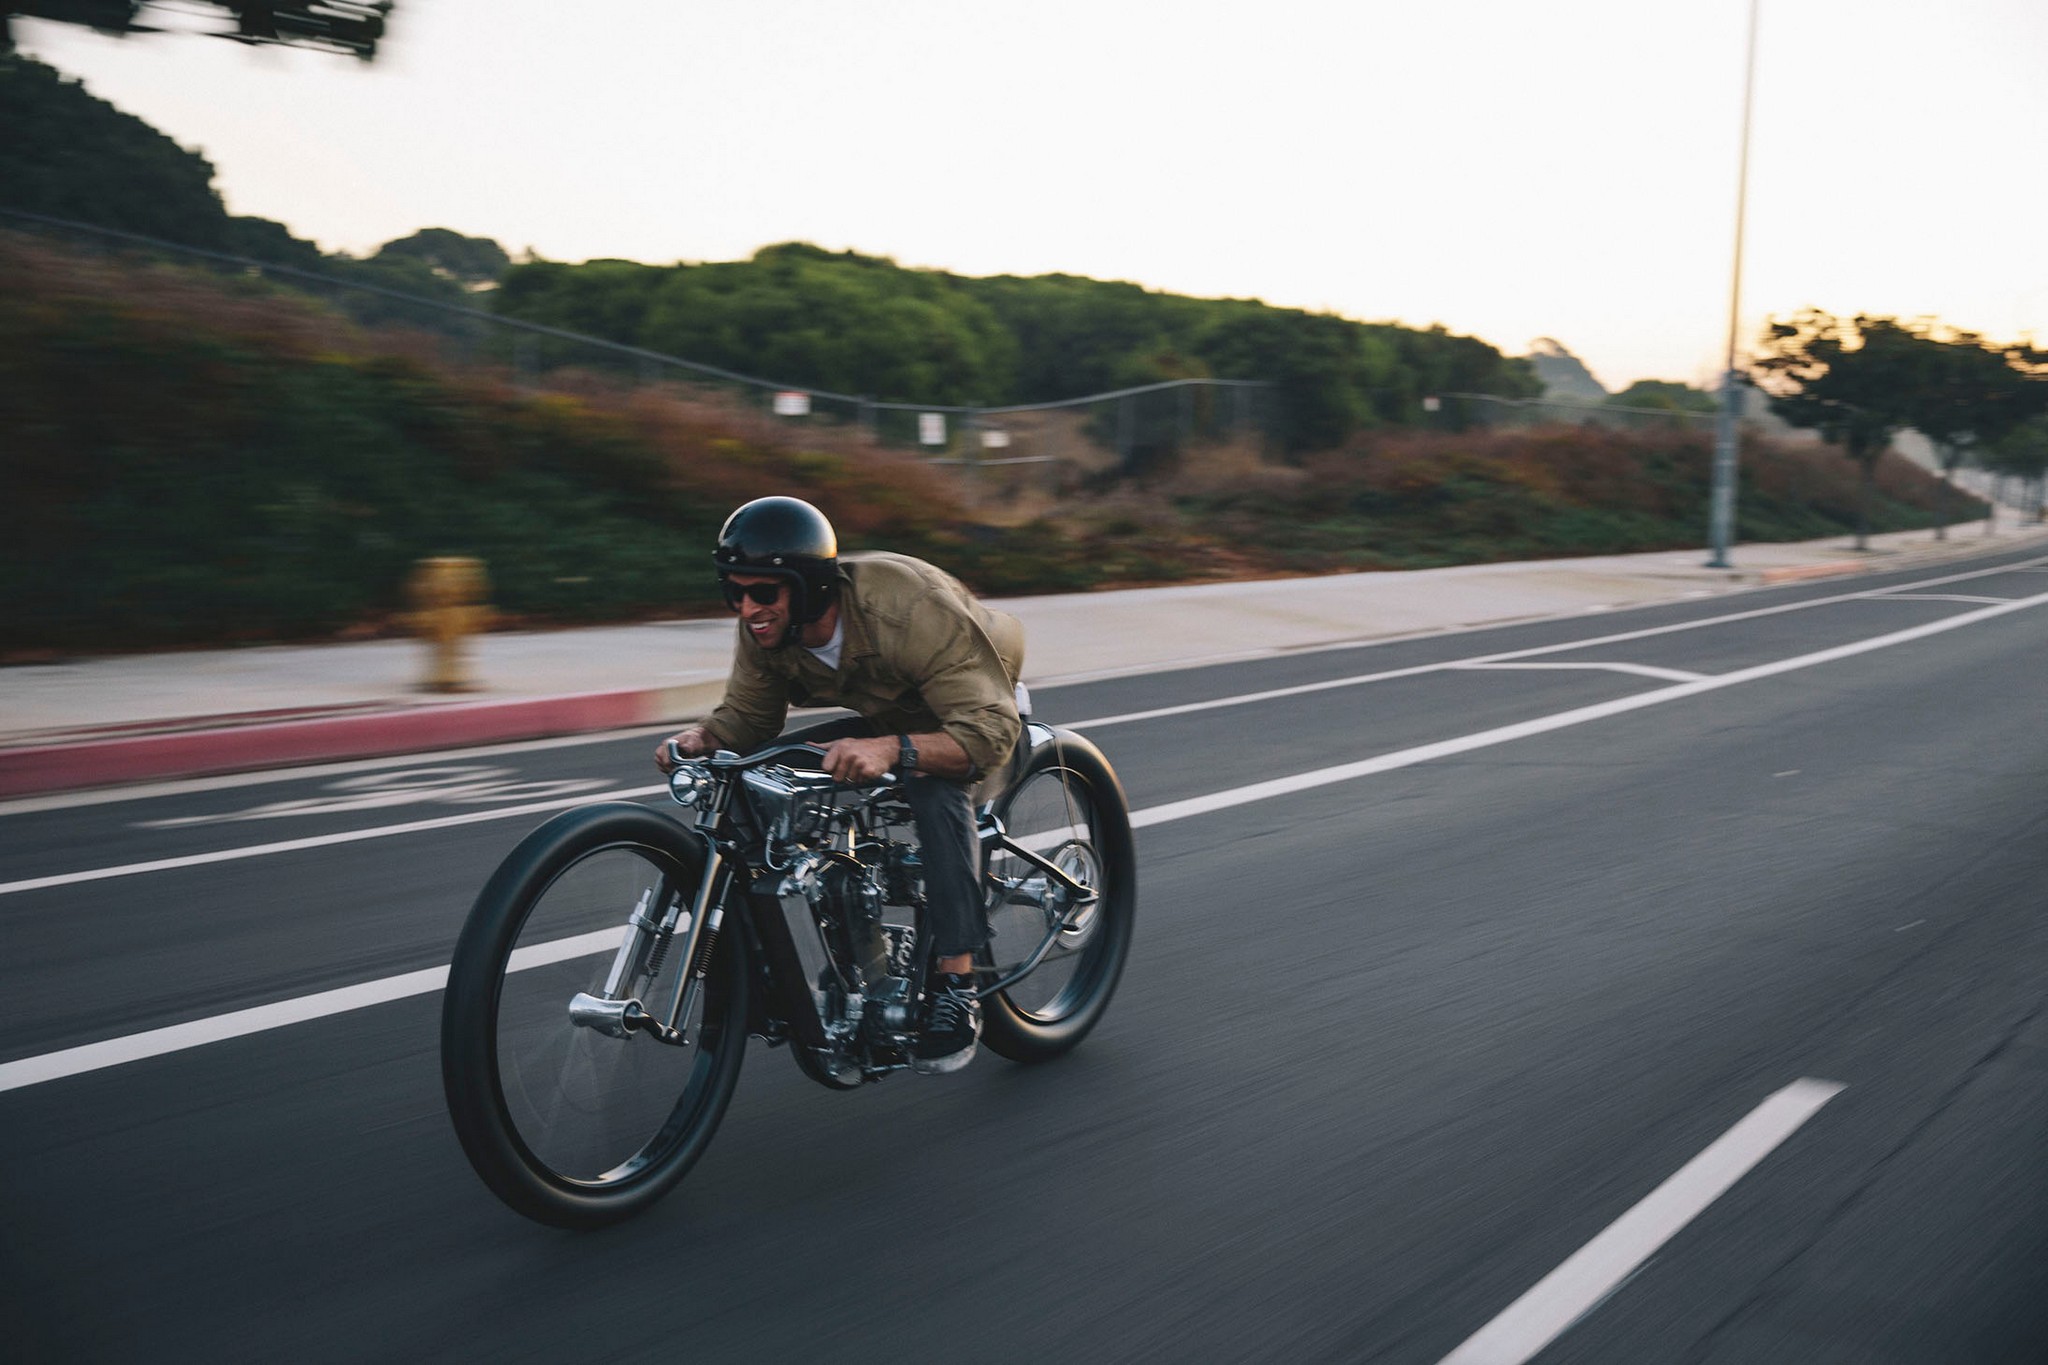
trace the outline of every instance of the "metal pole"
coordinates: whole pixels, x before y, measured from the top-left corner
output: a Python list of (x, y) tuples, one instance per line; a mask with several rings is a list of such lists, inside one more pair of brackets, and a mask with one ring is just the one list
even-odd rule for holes
[(1713, 459), (1710, 504), (1710, 556), (1706, 567), (1731, 568), (1728, 552), (1733, 533), (1738, 453), (1738, 422), (1741, 394), (1736, 358), (1740, 308), (1747, 183), (1759, 0), (1751, 0), (1746, 58), (1731, 301), (1722, 398)]

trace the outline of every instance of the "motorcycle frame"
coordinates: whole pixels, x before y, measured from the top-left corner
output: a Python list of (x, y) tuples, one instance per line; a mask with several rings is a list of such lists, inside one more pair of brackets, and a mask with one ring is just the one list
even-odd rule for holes
[[(689, 964), (663, 1020), (650, 1030), (670, 1043), (686, 1041), (675, 1032), (708, 968), (710, 950), (736, 904), (744, 908), (738, 917), (753, 966), (747, 1031), (776, 1044), (792, 1041), (825, 1056), (842, 1053), (820, 1014), (779, 896), (764, 892), (757, 880), (741, 888), (742, 873), (754, 871), (746, 853), (759, 842), (765, 880), (784, 870), (770, 862), (772, 830), (749, 836), (738, 828), (734, 806), (746, 771), (773, 766), (778, 757), (795, 752), (817, 755), (815, 746), (794, 745), (768, 749), (744, 759), (724, 751), (691, 772), (679, 768), (670, 783), (673, 797), (699, 811), (697, 828), (684, 830), (703, 845), (702, 874), (682, 949)], [(978, 822), (985, 878), (990, 855), (999, 851), (1018, 857), (1068, 896), (1066, 910), (1024, 962), (998, 980), (980, 986), (975, 995), (984, 997), (1018, 984), (1042, 963), (1060, 936), (1097, 895), (1047, 859), (1011, 840), (993, 811), (993, 799), (980, 807)], [(1024, 741), (1004, 777), (1012, 781), (1035, 752), (1060, 742), (1058, 730), (1028, 722)], [(629, 928), (618, 962), (630, 962), (636, 936), (654, 927)], [(663, 927), (671, 931), (680, 923), (681, 897), (671, 897)], [(864, 1075), (878, 1077), (897, 1066), (864, 1067)], [(827, 944), (825, 952), (835, 971), (844, 971)], [(645, 924), (645, 915), (636, 910), (632, 925)], [(713, 775), (708, 787), (700, 775), (708, 770)]]

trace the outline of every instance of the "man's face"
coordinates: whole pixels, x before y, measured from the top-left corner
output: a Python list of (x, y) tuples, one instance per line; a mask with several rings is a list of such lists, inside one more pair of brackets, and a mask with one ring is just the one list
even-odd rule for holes
[(765, 649), (775, 649), (784, 642), (792, 624), (790, 584), (785, 580), (774, 576), (733, 573), (726, 576), (729, 582), (742, 589), (760, 586), (772, 586), (776, 591), (772, 601), (764, 604), (749, 593), (741, 595), (738, 612), (741, 623), (758, 645)]

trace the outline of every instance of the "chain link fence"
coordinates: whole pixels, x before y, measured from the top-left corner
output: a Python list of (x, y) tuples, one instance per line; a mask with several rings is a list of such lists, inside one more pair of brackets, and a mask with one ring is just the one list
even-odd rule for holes
[[(374, 263), (344, 260), (319, 270), (205, 249), (0, 206), (0, 224), (92, 255), (206, 271), (231, 291), (281, 291), (316, 301), (338, 327), (377, 328), (381, 343), (449, 363), (497, 370), (517, 385), (561, 389), (662, 387), (744, 412), (782, 428), (813, 427), (857, 432), (877, 443), (917, 453), (932, 464), (961, 470), (972, 486), (991, 496), (1022, 486), (1067, 494), (1101, 476), (1131, 477), (1170, 467), (1184, 450), (1199, 444), (1240, 443), (1267, 452), (1279, 423), (1272, 386), (1259, 380), (1181, 379), (1051, 402), (981, 407), (881, 401), (743, 373), (488, 311), (482, 298), (448, 281), (449, 300), (429, 298), (374, 282)], [(336, 269), (359, 271), (361, 279), (330, 273)]]
[(1717, 419), (1717, 411), (1656, 407), (1641, 407), (1572, 399), (1518, 399), (1474, 393), (1446, 393), (1424, 400), (1426, 423), (1444, 430), (1511, 429), (1564, 424), (1628, 430), (1656, 429), (1711, 431)]

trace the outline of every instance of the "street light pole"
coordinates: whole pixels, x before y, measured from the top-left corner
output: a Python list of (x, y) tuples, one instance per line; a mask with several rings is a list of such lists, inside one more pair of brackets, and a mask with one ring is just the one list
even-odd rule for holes
[(1731, 568), (1728, 552), (1733, 533), (1738, 452), (1738, 420), (1741, 401), (1740, 378), (1736, 370), (1748, 170), (1759, 0), (1751, 0), (1746, 57), (1731, 300), (1721, 408), (1717, 425), (1710, 500), (1710, 568)]

